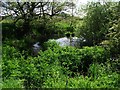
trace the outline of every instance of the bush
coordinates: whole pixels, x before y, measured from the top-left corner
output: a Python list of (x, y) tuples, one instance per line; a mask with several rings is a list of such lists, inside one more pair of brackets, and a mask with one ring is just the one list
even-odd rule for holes
[(1, 88), (23, 88), (23, 82), (24, 81), (20, 80), (22, 72), (21, 74), (21, 68), (20, 63), (23, 63), (21, 61), (23, 58), (19, 51), (13, 47), (7, 45), (3, 45), (3, 49), (2, 62), (2, 77), (3, 83), (2, 81), (3, 87)]
[[(54, 54), (56, 54), (58, 58), (57, 58), (61, 65), (62, 66), (65, 68), (67, 68), (69, 70), (76, 72), (80, 71), (87, 72), (87, 68), (88, 69), (90, 64), (96, 62), (100, 63), (104, 63), (109, 57), (109, 52), (108, 52), (103, 48), (98, 46), (94, 47), (85, 47), (82, 49), (80, 49), (72, 47), (65, 47), (63, 48), (59, 46), (58, 45), (57, 43), (52, 41), (52, 42), (50, 41), (46, 43), (47, 48), (50, 48), (44, 52), (48, 53), (47, 52), (49, 53), (44, 55), (46, 55), (46, 58), (48, 54), (49, 55), (48, 58), (50, 57), (54, 57)], [(54, 58), (52, 60), (54, 63)]]
[(2, 76), (4, 81), (4, 78), (14, 77), (18, 77), (20, 74), (20, 66), (19, 65), (20, 61), (19, 61), (21, 57), (21, 54), (13, 47), (7, 46), (3, 46), (3, 53), (2, 60), (3, 58), (2, 62), (3, 60), (2, 65)]
[(119, 78), (119, 74), (115, 73), (117, 72), (112, 72), (111, 70), (111, 66), (110, 68), (109, 64), (103, 64), (93, 63), (95, 64), (91, 64), (89, 70), (89, 74), (91, 75), (87, 76), (80, 75), (73, 77), (75, 78), (71, 77), (70, 77), (66, 75), (62, 75), (58, 77), (48, 77), (48, 79), (44, 82), (43, 87), (50, 88), (117, 88), (115, 89), (119, 88), (119, 82), (120, 82)]
[(118, 74), (116, 73), (112, 73), (114, 74), (107, 75), (103, 74), (105, 75), (99, 77), (98, 79), (93, 80), (92, 81), (90, 77), (85, 76), (85, 77), (81, 75), (81, 76), (76, 77), (72, 78), (67, 78), (69, 77), (64, 76), (57, 78), (48, 78), (45, 83), (43, 87), (48, 88), (48, 87), (51, 88), (119, 88), (118, 81)]
[[(23, 77), (24, 77), (26, 81), (27, 79), (26, 84), (30, 87), (42, 87), (43, 83), (46, 86), (48, 83), (49, 79), (54, 81), (57, 82), (57, 80), (62, 81), (61, 76), (62, 78), (66, 78), (65, 76), (69, 77), (73, 77), (77, 76), (79, 72), (88, 72), (84, 70), (86, 69), (88, 70), (90, 64), (94, 62), (98, 62), (101, 63), (106, 61), (107, 59), (108, 58), (104, 56), (104, 49), (100, 47), (86, 47), (82, 49), (78, 49), (73, 47), (65, 47), (63, 48), (58, 46), (54, 44), (49, 44), (48, 47), (48, 49), (44, 51), (40, 51), (38, 57), (30, 57), (26, 60), (22, 66), (21, 70), (24, 75)], [(66, 83), (65, 81), (61, 86)], [(57, 87), (60, 84), (56, 84)], [(28, 68), (23, 68), (26, 67)]]
[[(33, 43), (32, 40), (28, 42), (27, 41), (26, 39), (22, 40), (12, 39), (6, 39), (6, 41), (3, 41), (5, 48), (7, 46), (15, 48), (17, 51), (15, 52), (19, 53), (18, 52), (22, 54), (24, 54), (24, 56), (28, 57), (26, 56), (31, 55), (32, 49), (31, 48)], [(25, 51), (24, 52), (24, 53), (21, 52)], [(9, 52), (9, 51), (8, 50), (8, 52)], [(12, 54), (12, 53), (11, 52), (11, 54)], [(8, 55), (9, 57), (9, 54)], [(13, 54), (13, 56), (14, 56), (14, 55)]]
[[(6, 45), (4, 46), (3, 44), (3, 55), (2, 70), (2, 74), (3, 82), (7, 83), (8, 85), (11, 84), (5, 81), (7, 80), (8, 82), (9, 78), (13, 78), (12, 79), (14, 78), (18, 80), (19, 79), (25, 79), (24, 82), (25, 84), (27, 79), (27, 83), (28, 82), (31, 80), (35, 81), (33, 78), (33, 76), (37, 78), (36, 75), (40, 76), (39, 75), (35, 73), (39, 73), (33, 63), (31, 63), (29, 62), (33, 62), (34, 58), (32, 61), (32, 59), (28, 60), (30, 59), (25, 60), (25, 57), (21, 55), (21, 54), (18, 50), (13, 47)], [(13, 81), (13, 83), (16, 82), (18, 82), (13, 80), (10, 80), (12, 84), (12, 82)]]
[[(1, 70), (0, 77), (3, 77), (2, 76), (2, 65), (0, 61), (0, 63), (0, 72)], [(0, 78), (0, 87), (1, 85), (2, 78)]]
[(53, 52), (57, 54), (58, 56), (59, 62), (60, 60), (61, 66), (64, 66), (62, 67), (66, 68), (71, 71), (76, 72), (80, 72), (84, 71), (82, 72), (87, 72), (88, 69), (90, 64), (95, 63), (93, 62), (103, 63), (108, 60), (106, 59), (110, 56), (109, 55), (103, 48), (99, 47), (84, 47), (83, 49), (79, 49), (72, 47), (67, 47), (63, 48), (58, 48), (53, 50)]
[(2, 86), (3, 90), (5, 88), (24, 88), (23, 84), (23, 80), (18, 80), (11, 78), (12, 79), (7, 79), (3, 82)]
[(112, 71), (116, 71), (116, 72), (120, 73), (120, 55), (118, 58), (114, 59), (113, 59), (109, 62), (111, 62)]
[(57, 48), (60, 48), (59, 44), (57, 43), (56, 42), (54, 39), (50, 39), (49, 41), (45, 42), (43, 46), (44, 50)]
[[(74, 83), (73, 84), (73, 85), (77, 82), (78, 83), (80, 83), (75, 80), (72, 80), (73, 76), (75, 78), (81, 74), (83, 72), (87, 73), (88, 71), (89, 66), (93, 63), (97, 62), (98, 63), (105, 63), (103, 62), (107, 61), (107, 52), (101, 47), (85, 47), (82, 49), (80, 49), (72, 47), (63, 47), (65, 48), (60, 47), (56, 44), (51, 43), (51, 44), (48, 45), (47, 50), (43, 51), (40, 51), (38, 56), (36, 57), (32, 57), (30, 56), (26, 59), (22, 56), (20, 52), (13, 47), (6, 45), (4, 46), (3, 44), (3, 61), (2, 65), (3, 71), (3, 81), (4, 81), (10, 78), (21, 79), (21, 80), (24, 79), (24, 84), (26, 88), (47, 87), (65, 87), (68, 85), (68, 87), (76, 87), (77, 86), (72, 86), (70, 82)], [(87, 87), (87, 83), (83, 86)], [(69, 82), (69, 78), (71, 78), (70, 80)], [(73, 81), (75, 81), (76, 82), (72, 82)], [(68, 81), (68, 84), (67, 83)]]
[(16, 28), (13, 22), (13, 20), (4, 20), (1, 22), (0, 23), (2, 23), (2, 30), (3, 40), (7, 38), (14, 38), (15, 34), (15, 28)]
[(50, 60), (49, 64), (50, 63), (53, 62), (58, 61), (63, 68), (64, 68), (66, 74), (66, 69), (68, 73), (69, 72), (70, 75), (71, 73), (72, 71), (72, 75), (74, 72), (87, 72), (90, 64), (94, 63), (95, 62), (102, 63), (106, 62), (109, 57), (109, 53), (107, 51), (106, 52), (104, 48), (96, 46), (97, 47), (85, 47), (82, 49), (80, 49), (72, 47), (65, 47), (63, 48), (59, 46), (58, 45), (57, 43), (52, 41), (52, 42), (50, 41), (46, 43), (46, 45), (48, 49), (41, 54), (39, 55), (43, 55), (40, 57), (44, 57), (43, 56), (47, 58), (44, 60)]

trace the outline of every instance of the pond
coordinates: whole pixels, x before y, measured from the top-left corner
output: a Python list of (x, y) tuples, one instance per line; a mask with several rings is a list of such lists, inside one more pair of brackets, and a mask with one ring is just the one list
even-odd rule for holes
[[(63, 38), (55, 39), (51, 39), (47, 41), (52, 41), (50, 42), (54, 41), (59, 44), (59, 46), (63, 47), (67, 46), (80, 47), (81, 43), (86, 42), (86, 41), (83, 37), (77, 38), (79, 37), (69, 37), (71, 38), (65, 37), (61, 37)], [(41, 43), (39, 42), (35, 42), (37, 43), (33, 44), (33, 49), (32, 47), (33, 51), (32, 53), (34, 53), (32, 54), (36, 56), (38, 53), (42, 48), (39, 44)]]

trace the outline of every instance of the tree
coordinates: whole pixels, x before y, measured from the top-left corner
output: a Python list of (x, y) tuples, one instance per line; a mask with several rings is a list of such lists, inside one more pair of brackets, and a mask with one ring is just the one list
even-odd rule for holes
[(108, 24), (109, 28), (108, 33), (106, 36), (109, 40), (110, 41), (110, 45), (109, 48), (110, 46), (111, 55), (114, 56), (119, 56), (120, 52), (119, 53), (120, 49), (120, 8), (119, 10), (120, 6), (120, 0), (119, 2), (112, 4), (106, 4), (110, 6), (109, 9), (110, 12), (111, 10), (111, 18), (109, 18), (109, 23)]
[(45, 28), (46, 22), (47, 24), (46, 18), (49, 17), (52, 19), (52, 17), (63, 12), (65, 10), (67, 9), (65, 8), (69, 9), (66, 7), (71, 7), (70, 3), (62, 2), (64, 3), (56, 2), (53, 0), (53, 2), (49, 2), (49, 0), (46, 2), (18, 2), (20, 1), (12, 2), (1, 2), (2, 8), (3, 8), (5, 12), (4, 11), (5, 16), (12, 16), (12, 18), (16, 21), (14, 22), (16, 26), (17, 21), (18, 23), (20, 19), (21, 21), (22, 19), (22, 28), (20, 28), (18, 32), (20, 32), (22, 33), (18, 35), (22, 36), (21, 35), (23, 36), (29, 33), (30, 32), (31, 32), (30, 22), (34, 20), (35, 19), (40, 18), (38, 19), (43, 19), (43, 24)]
[[(102, 41), (106, 39), (107, 39), (106, 36), (106, 35), (108, 32), (108, 24), (110, 20), (111, 17), (112, 19), (111, 15), (111, 11), (109, 9), (111, 4), (114, 4), (114, 2), (105, 2), (102, 4), (99, 2), (92, 2), (88, 4), (87, 5), (85, 10), (87, 14), (86, 15), (84, 18), (84, 24), (82, 28), (82, 30), (80, 30), (81, 35), (82, 35), (86, 38), (90, 45), (94, 45), (98, 44)], [(111, 3), (110, 4), (110, 5), (107, 4)]]

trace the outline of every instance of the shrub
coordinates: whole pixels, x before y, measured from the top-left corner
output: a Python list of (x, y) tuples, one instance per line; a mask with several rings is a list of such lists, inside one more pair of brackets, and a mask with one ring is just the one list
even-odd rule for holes
[(90, 75), (88, 76), (78, 75), (80, 76), (76, 76), (73, 78), (74, 77), (70, 77), (66, 75), (62, 75), (58, 77), (48, 77), (48, 79), (44, 82), (43, 87), (48, 88), (117, 88), (115, 89), (119, 88), (119, 74), (115, 73), (117, 72), (112, 72), (110, 71), (111, 67), (109, 67), (109, 64), (102, 64), (94, 63), (93, 65), (92, 63), (89, 69), (89, 71)]
[(3, 90), (5, 88), (24, 88), (23, 84), (23, 80), (19, 80), (11, 78), (12, 79), (5, 79), (7, 80), (3, 81), (2, 86)]
[[(24, 57), (26, 55), (26, 58), (28, 55), (31, 55), (31, 52), (32, 52), (31, 46), (32, 47), (32, 43), (29, 41), (28, 43), (26, 39), (23, 40), (17, 40), (17, 39), (6, 39), (5, 41), (2, 42), (5, 44), (3, 46), (7, 47), (6, 46), (9, 46), (9, 47), (15, 48), (16, 50), (18, 50), (16, 51), (18, 53), (19, 52), (19, 53), (24, 54)], [(8, 51), (8, 53), (11, 53)], [(13, 52), (11, 54), (13, 54)], [(21, 52), (24, 52), (24, 53)], [(8, 55), (9, 56), (9, 54)], [(18, 52), (17, 51), (18, 51)], [(14, 55), (13, 56), (14, 56)]]
[[(79, 83), (79, 82), (76, 81), (77, 79), (76, 80), (72, 80), (72, 78), (76, 78), (78, 76), (83, 72), (88, 72), (88, 69), (91, 64), (96, 62), (98, 63), (102, 63), (106, 61), (107, 61), (107, 55), (105, 51), (102, 47), (85, 47), (82, 49), (80, 49), (72, 47), (63, 47), (65, 48), (60, 47), (56, 44), (55, 44), (52, 43), (48, 45), (47, 50), (43, 51), (40, 51), (38, 56), (37, 57), (33, 57), (29, 56), (26, 60), (24, 57), (24, 55), (22, 56), (20, 52), (13, 47), (6, 45), (4, 46), (3, 44), (3, 61), (2, 65), (3, 71), (3, 81), (4, 81), (10, 78), (20, 79), (24, 79), (24, 83), (25, 87), (31, 88), (46, 87), (65, 87), (68, 85), (68, 87), (72, 87), (76, 87), (76, 85), (74, 86), (75, 82), (76, 82)], [(74, 83), (73, 84), (73, 86), (71, 86), (71, 84), (70, 82)], [(87, 83), (83, 86), (87, 87)], [(70, 81), (67, 78), (71, 78)], [(67, 83), (68, 81), (68, 84)]]
[(110, 61), (112, 69), (112, 71), (116, 71), (116, 72), (120, 73), (120, 56), (117, 58), (113, 59)]
[[(3, 55), (2, 70), (2, 75), (3, 81), (4, 83), (5, 81), (5, 87), (9, 87), (10, 86), (6, 86), (7, 85), (11, 84), (7, 82), (10, 81), (12, 83), (18, 82), (17, 81), (18, 79), (22, 80), (20, 79), (25, 79), (24, 82), (24, 83), (26, 86), (27, 88), (26, 81), (29, 82), (29, 80), (31, 85), (31, 81), (32, 82), (34, 83), (37, 78), (38, 76), (39, 78), (39, 74), (40, 74), (37, 70), (35, 66), (35, 63), (34, 65), (35, 61), (32, 61), (35, 59), (30, 58), (29, 60), (29, 57), (26, 61), (25, 58), (25, 57), (21, 55), (21, 54), (18, 50), (13, 47), (6, 45), (4, 46), (3, 44)], [(33, 76), (34, 77), (36, 77), (35, 81), (34, 79)], [(13, 80), (13, 78), (17, 79), (17, 80)], [(9, 78), (12, 78), (12, 81), (11, 79), (9, 80)], [(32, 63), (30, 62), (34, 62), (34, 63)], [(28, 86), (30, 87), (30, 85)]]
[(19, 63), (21, 63), (20, 60), (21, 58), (22, 60), (22, 58), (21, 54), (13, 47), (11, 47), (7, 45), (5, 46), (3, 46), (3, 50), (2, 61), (2, 73), (3, 81), (5, 78), (14, 77), (19, 77), (20, 75), (20, 67)]
[(91, 77), (92, 80), (98, 79), (100, 77), (104, 75), (112, 74), (113, 72), (110, 70), (112, 69), (111, 64), (107, 62), (108, 63), (103, 63), (105, 64), (101, 63), (103, 64), (94, 63), (90, 65), (88, 73), (89, 75), (87, 76)]
[[(2, 61), (1, 63), (2, 60), (0, 56), (0, 69), (1, 73), (0, 71), (0, 77), (3, 77), (2, 76)], [(3, 78), (0, 78), (0, 87), (1, 85), (2, 81), (1, 83), (2, 79)]]
[(45, 51), (41, 53), (40, 54), (41, 57), (43, 57), (45, 58), (43, 59), (48, 61), (49, 59), (49, 65), (52, 62), (58, 61), (60, 64), (64, 69), (63, 72), (64, 70), (66, 74), (66, 69), (68, 73), (69, 72), (70, 75), (72, 71), (72, 75), (75, 72), (87, 72), (90, 64), (95, 63), (93, 62), (103, 63), (107, 61), (107, 58), (109, 58), (109, 53), (103, 48), (98, 46), (94, 47), (85, 47), (82, 49), (80, 49), (72, 47), (63, 47), (65, 48), (58, 46), (58, 44), (57, 43), (52, 41), (52, 42), (50, 41), (46, 43), (46, 45), (48, 49)]
[(59, 44), (57, 43), (56, 42), (54, 39), (50, 39), (49, 41), (45, 42), (43, 46), (44, 50), (47, 50), (49, 47), (51, 49), (56, 48), (60, 48)]
[[(2, 20), (4, 21), (0, 22), (2, 25), (2, 31), (3, 35), (2, 33), (3, 37), (3, 41), (5, 38), (14, 38), (15, 34), (15, 28), (16, 28), (13, 22), (13, 20)], [(10, 33), (10, 37), (9, 35)]]
[(119, 88), (118, 83), (119, 83), (118, 80), (118, 75), (117, 73), (113, 73), (109, 75), (106, 75), (104, 74), (97, 79), (93, 80), (91, 80), (91, 77), (89, 77), (85, 76), (85, 77), (81, 75), (82, 76), (73, 77), (75, 78), (69, 78), (66, 76), (62, 76), (58, 78), (49, 78), (46, 80), (44, 85), (43, 86), (43, 87), (48, 88)]
[[(41, 55), (41, 56), (36, 57), (32, 58), (34, 57), (29, 57), (26, 61), (25, 60), (23, 65), (22, 63), (21, 72), (23, 75), (24, 80), (25, 78), (25, 83), (24, 83), (26, 87), (35, 88), (35, 87), (39, 88), (37, 87), (41, 88), (44, 82), (49, 78), (54, 78), (52, 77), (56, 78), (58, 77), (62, 74), (62, 70), (61, 68), (58, 64), (58, 62), (52, 62), (48, 61), (53, 57), (49, 57), (49, 58), (46, 56), (44, 56), (48, 54), (49, 53), (45, 52), (44, 53), (45, 55), (42, 54), (43, 52), (41, 52)], [(53, 58), (55, 58), (54, 56)]]
[(63, 65), (63, 67), (68, 69), (69, 70), (73, 71), (74, 72), (79, 72), (84, 71), (82, 72), (87, 72), (87, 70), (89, 67), (89, 65), (95, 62), (102, 63), (106, 62), (108, 57), (109, 57), (109, 55), (103, 48), (99, 47), (84, 47), (83, 49), (79, 49), (72, 47), (67, 47), (63, 48), (58, 48), (53, 50), (53, 52), (58, 54), (59, 55), (58, 58), (61, 64), (62, 67)]

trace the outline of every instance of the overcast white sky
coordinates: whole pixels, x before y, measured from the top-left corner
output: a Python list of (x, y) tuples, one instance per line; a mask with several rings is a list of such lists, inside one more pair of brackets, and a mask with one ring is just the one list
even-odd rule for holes
[[(54, 0), (54, 1), (55, 1), (62, 2), (60, 1), (72, 2), (72, 1), (75, 2), (87, 3), (89, 1), (89, 2), (94, 1), (92, 2), (99, 1), (112, 1), (113, 2), (120, 1), (120, 0)], [(33, 2), (38, 2), (43, 1), (44, 2), (49, 1), (47, 0), (18, 0), (19, 1), (26, 2), (24, 1)], [(17, 0), (4, 0), (5, 1), (13, 2)], [(51, 1), (53, 1), (53, 0), (48, 0)]]
[[(64, 0), (69, 2), (70, 2), (70, 1), (75, 3), (76, 5), (76, 13), (79, 8), (80, 10), (81, 5), (84, 5), (88, 3), (89, 2), (104, 2), (102, 1), (109, 2), (119, 2), (120, 0)], [(82, 16), (80, 15), (81, 13), (84, 17), (84, 13), (82, 12), (80, 12), (79, 16)], [(79, 15), (74, 15), (77, 16)]]
[[(68, 2), (67, 1), (69, 2), (73, 2), (71, 1), (78, 3), (82, 3), (86, 4), (87, 2), (91, 2), (94, 1), (92, 2), (101, 1), (110, 1), (108, 2), (112, 1), (110, 2), (116, 2), (120, 1), (120, 0), (62, 0), (60, 1), (64, 1)], [(55, 1), (59, 1), (61, 0), (57, 0)]]
[(72, 1), (78, 6), (81, 4), (87, 4), (87, 2), (101, 2), (105, 1), (108, 2), (106, 1), (111, 2), (109, 1), (114, 2), (119, 2), (120, 0), (64, 0), (67, 1)]

